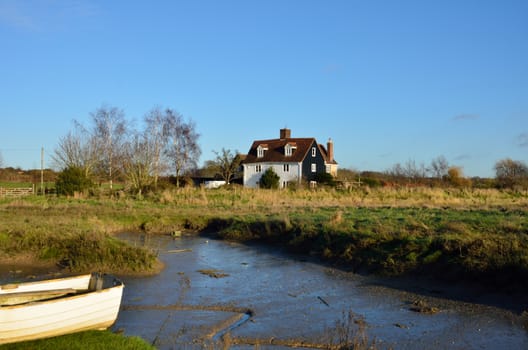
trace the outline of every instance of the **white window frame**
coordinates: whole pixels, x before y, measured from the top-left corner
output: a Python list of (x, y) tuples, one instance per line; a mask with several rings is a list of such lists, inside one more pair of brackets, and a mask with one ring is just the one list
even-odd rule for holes
[(297, 147), (290, 144), (286, 144), (285, 149), (285, 156), (292, 156), (293, 153), (296, 148)]
[(283, 163), (283, 171), (285, 172), (289, 172), (290, 170), (290, 164), (285, 163), (284, 165)]
[(262, 172), (262, 166), (261, 164), (257, 164), (255, 167), (255, 171), (258, 173)]
[(266, 152), (268, 149), (267, 145), (259, 145), (257, 148), (257, 157), (259, 158), (263, 158), (265, 154), (265, 150)]
[(314, 173), (318, 170), (317, 169), (316, 163), (312, 163), (311, 166), (311, 172)]
[(315, 157), (316, 155), (316, 147), (312, 147), (312, 157)]

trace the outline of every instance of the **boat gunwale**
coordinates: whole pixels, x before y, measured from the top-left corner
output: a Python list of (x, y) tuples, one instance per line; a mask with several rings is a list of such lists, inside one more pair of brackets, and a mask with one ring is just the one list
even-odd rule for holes
[[(27, 308), (32, 306), (36, 306), (44, 304), (50, 304), (50, 305), (67, 302), (77, 299), (88, 298), (92, 295), (97, 294), (110, 293), (118, 289), (123, 289), (124, 285), (122, 281), (112, 275), (114, 285), (99, 289), (79, 289), (77, 294), (71, 294), (51, 299), (41, 300), (37, 300), (25, 303), (10, 305), (0, 305), (0, 312), (10, 310), (14, 310), (20, 308)], [(84, 275), (61, 278), (49, 280), (33, 281), (27, 283), (20, 283), (19, 286), (28, 284), (35, 285), (53, 282), (60, 282), (68, 280), (83, 279), (88, 277), (91, 279), (96, 274), (84, 274)], [(1, 295), (15, 294), (17, 289), (9, 289), (14, 291), (13, 292), (5, 293), (1, 293)], [(52, 289), (43, 289), (47, 291)]]
[(30, 281), (15, 283), (9, 283), (0, 285), (0, 294), (4, 294), (15, 293), (17, 289), (23, 286), (30, 286), (28, 287), (42, 285), (52, 283), (59, 283), (65, 281), (82, 280), (87, 278), (91, 278), (94, 274), (81, 274), (83, 275), (68, 276), (59, 278), (49, 279), (34, 281)]

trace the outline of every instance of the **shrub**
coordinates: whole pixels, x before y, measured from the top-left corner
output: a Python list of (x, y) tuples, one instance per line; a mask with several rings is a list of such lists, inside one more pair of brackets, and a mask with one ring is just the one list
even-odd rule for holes
[(84, 171), (80, 167), (70, 166), (62, 171), (58, 176), (56, 183), (56, 190), (58, 195), (74, 195), (75, 192), (84, 192), (92, 188), (93, 184)]
[(268, 168), (264, 173), (261, 178), (259, 182), (259, 184), (261, 188), (270, 189), (277, 189), (279, 186), (280, 178), (275, 172), (272, 168)]
[(370, 177), (366, 177), (361, 179), (361, 183), (370, 187), (373, 188), (382, 186), (382, 183), (380, 179)]
[(318, 183), (330, 186), (335, 186), (335, 180), (333, 176), (329, 173), (323, 172), (319, 173), (318, 172), (315, 176), (315, 181), (319, 182)]

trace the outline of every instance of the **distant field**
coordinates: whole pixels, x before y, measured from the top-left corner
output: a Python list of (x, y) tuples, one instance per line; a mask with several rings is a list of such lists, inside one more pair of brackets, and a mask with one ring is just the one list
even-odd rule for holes
[(33, 187), (33, 185), (32, 183), (24, 182), (0, 182), (0, 187), (5, 188), (24, 188)]
[[(5, 188), (26, 188), (35, 186), (36, 189), (40, 189), (41, 183), (39, 182), (31, 183), (33, 182), (14, 182), (0, 181), (0, 187)], [(44, 182), (43, 184), (44, 188), (51, 189), (55, 189), (55, 182)], [(122, 190), (125, 186), (120, 183), (113, 183), (113, 190)], [(109, 183), (104, 183), (97, 187), (101, 189), (109, 189)]]
[[(35, 186), (36, 189), (40, 188), (41, 184), (40, 182), (36, 183), (26, 182), (0, 182), (0, 187), (7, 188), (27, 188)], [(55, 188), (55, 182), (44, 182), (44, 187), (47, 188)]]

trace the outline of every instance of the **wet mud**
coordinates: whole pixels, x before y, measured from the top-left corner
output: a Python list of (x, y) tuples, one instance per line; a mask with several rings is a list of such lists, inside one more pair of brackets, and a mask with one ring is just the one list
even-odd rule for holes
[[(351, 323), (360, 338), (375, 343), (377, 349), (467, 349), (528, 348), (528, 332), (524, 329), (520, 311), (524, 306), (507, 298), (486, 293), (472, 295), (471, 291), (461, 291), (452, 286), (408, 280), (379, 278), (354, 274), (280, 252), (277, 248), (249, 246), (193, 236), (177, 238), (167, 237), (151, 237), (148, 241), (156, 246), (165, 265), (161, 274), (146, 278), (124, 277), (126, 287), (121, 311), (114, 329), (124, 330), (125, 334), (142, 336), (160, 349), (198, 349), (209, 348), (255, 349), (326, 348), (343, 338), (343, 319), (350, 314), (355, 316)], [(128, 235), (125, 239), (140, 242), (138, 236)]]
[(62, 275), (61, 268), (51, 263), (44, 263), (29, 255), (19, 255), (0, 258), (0, 283), (9, 283), (17, 281), (29, 281), (38, 278), (53, 278)]

